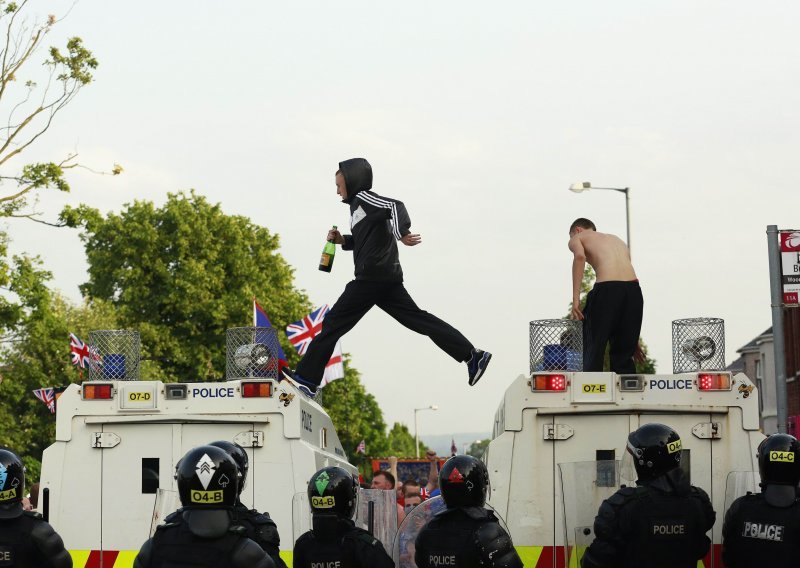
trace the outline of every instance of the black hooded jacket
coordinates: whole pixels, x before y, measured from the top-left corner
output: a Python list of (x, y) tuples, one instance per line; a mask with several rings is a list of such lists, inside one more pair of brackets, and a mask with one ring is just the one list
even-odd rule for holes
[(357, 280), (388, 282), (403, 282), (403, 275), (399, 260), (397, 241), (410, 232), (411, 221), (404, 204), (397, 200), (380, 196), (372, 191), (372, 170), (368, 161), (362, 157), (339, 162), (339, 168), (345, 180), (347, 192), (345, 203), (349, 204), (351, 217), (350, 222), (351, 234), (344, 235), (343, 250), (354, 250), (355, 276)]

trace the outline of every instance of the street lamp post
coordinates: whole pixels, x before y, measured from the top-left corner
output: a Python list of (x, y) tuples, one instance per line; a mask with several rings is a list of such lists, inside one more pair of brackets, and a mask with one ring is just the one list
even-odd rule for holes
[(610, 190), (620, 192), (625, 194), (626, 218), (626, 233), (627, 245), (630, 253), (631, 248), (630, 225), (629, 200), (629, 187), (622, 188), (608, 187), (598, 187), (592, 186), (591, 182), (580, 182), (572, 184), (569, 188), (572, 191), (578, 193), (591, 189)]
[(414, 411), (414, 425), (415, 437), (416, 453), (416, 457), (419, 458), (420, 456), (419, 449), (419, 445), (418, 424), (417, 415), (418, 411), (425, 410), (438, 410), (438, 405), (431, 405), (427, 407), (415, 408)]

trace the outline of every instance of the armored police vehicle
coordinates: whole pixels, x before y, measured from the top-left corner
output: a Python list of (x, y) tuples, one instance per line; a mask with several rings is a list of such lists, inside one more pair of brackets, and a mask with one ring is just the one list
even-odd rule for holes
[(318, 404), (302, 396), (287, 382), (278, 382), (275, 332), (264, 328), (240, 328), (227, 331), (227, 381), (170, 383), (139, 380), (139, 333), (124, 331), (93, 332), (88, 341), (92, 354), (88, 381), (70, 386), (57, 401), (56, 440), (44, 453), (41, 481), (40, 511), (46, 514), (70, 551), (76, 568), (130, 568), (138, 551), (159, 520), (178, 506), (174, 473), (177, 461), (191, 448), (217, 440), (233, 441), (246, 449), (251, 467), (241, 499), (246, 506), (270, 513), (281, 534), (281, 556), (290, 561), (293, 542), (292, 496), (306, 487), (315, 470), (334, 464), (356, 473), (347, 458), (328, 415)]
[[(732, 375), (724, 370), (724, 336), (720, 320), (692, 319), (673, 322), (673, 374), (635, 375), (580, 371), (580, 345), (565, 345), (565, 340), (580, 339), (580, 330), (568, 328), (578, 322), (546, 320), (531, 322), (531, 373), (519, 376), (508, 389), (496, 413), (493, 435), (485, 456), (491, 483), (489, 503), (505, 521), (526, 567), (546, 568), (577, 567), (585, 549), (594, 539), (593, 522), (601, 501), (615, 492), (621, 484), (634, 485), (636, 476), (624, 459), (627, 435), (645, 423), (658, 422), (674, 427), (682, 439), (682, 466), (691, 482), (708, 492), (718, 516), (712, 535), (713, 549), (702, 563), (707, 568), (722, 566), (720, 551), (723, 513), (734, 497), (753, 487), (753, 471), (757, 471), (756, 448), (764, 437), (759, 430), (759, 402), (754, 386), (745, 374)], [(741, 485), (742, 478), (751, 480), (749, 488)], [(731, 488), (728, 479), (737, 481), (739, 486)]]

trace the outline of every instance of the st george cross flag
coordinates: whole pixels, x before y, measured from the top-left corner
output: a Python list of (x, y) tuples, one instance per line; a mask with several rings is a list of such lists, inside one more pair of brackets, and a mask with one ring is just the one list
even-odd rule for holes
[(51, 387), (46, 388), (42, 388), (33, 390), (33, 394), (40, 400), (47, 405), (48, 409), (50, 410), (51, 414), (55, 413), (55, 389)]
[[(265, 311), (257, 302), (255, 298), (253, 298), (253, 326), (256, 327), (272, 328), (271, 322)], [(278, 351), (279, 367), (288, 367), (287, 358), (278, 341)]]
[(343, 361), (341, 342), (337, 341), (331, 358), (326, 366), (320, 386), (324, 386), (334, 380), (342, 378), (345, 376)]
[[(323, 319), (330, 309), (327, 303), (301, 320), (288, 325), (286, 331), (288, 339), (295, 347), (300, 355), (304, 355), (314, 337), (321, 332)], [(319, 385), (324, 386), (334, 380), (345, 377), (341, 344), (338, 340), (329, 361), (326, 366), (322, 381)]]
[(358, 445), (356, 449), (356, 453), (357, 453), (366, 454), (365, 441), (363, 438), (362, 440)]
[(70, 332), (69, 336), (70, 340), (70, 348), (72, 359), (72, 364), (80, 366), (81, 369), (86, 368), (91, 365), (100, 363), (101, 359), (94, 349), (90, 346), (85, 344), (74, 334)]

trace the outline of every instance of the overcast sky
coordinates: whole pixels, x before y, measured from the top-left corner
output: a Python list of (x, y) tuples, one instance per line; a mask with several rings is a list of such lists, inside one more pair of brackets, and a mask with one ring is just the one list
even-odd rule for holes
[[(88, 203), (107, 212), (139, 198), (164, 203), (167, 193), (193, 188), (230, 214), (243, 214), (281, 236), (281, 253), (296, 270), (296, 282), (317, 305), (334, 302), (353, 272), (350, 252), (339, 252), (331, 275), (316, 269), (329, 225), (348, 226), (348, 209), (336, 197), (333, 174), (340, 160), (361, 156), (373, 163), (375, 192), (404, 201), (423, 244), (400, 250), (407, 288), (420, 306), (453, 324), (478, 346), (495, 354), (479, 386), (468, 388), (466, 368), (376, 308), (342, 341), (389, 422), (401, 421), (413, 428), (413, 408), (438, 404), (439, 411), (418, 414), (421, 434), (488, 431), (506, 386), (528, 369), (528, 325), (531, 320), (564, 316), (571, 297), (568, 227), (576, 216), (590, 217), (601, 230), (625, 236), (624, 197), (611, 191), (568, 192), (572, 182), (631, 188), (632, 254), (646, 300), (642, 334), (663, 373), (671, 373), (671, 321), (704, 315), (725, 318), (727, 362), (739, 347), (771, 325), (765, 226), (800, 227), (799, 158), (800, 44), (797, 39), (800, 4), (793, 1), (652, 1), (494, 2), (459, 1), (353, 2), (159, 1), (117, 2), (81, 0), (50, 37), (52, 43), (79, 34), (101, 62), (93, 83), (69, 106), (25, 160), (57, 159), (76, 149), (82, 162), (99, 169), (122, 163), (125, 175), (115, 178), (76, 173), (71, 195), (45, 195), (40, 209), (52, 220), (64, 204)], [(75, 231), (14, 222), (9, 225), (15, 250), (41, 255), (59, 290), (78, 301), (78, 285), (86, 280), (85, 253)], [(68, 9), (69, 2), (33, 3), (42, 14)]]

